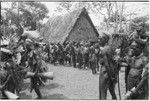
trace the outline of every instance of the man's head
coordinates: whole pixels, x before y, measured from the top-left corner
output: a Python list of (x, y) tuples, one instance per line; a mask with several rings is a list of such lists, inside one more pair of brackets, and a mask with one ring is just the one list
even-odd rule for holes
[(40, 47), (40, 44), (38, 43), (34, 43), (34, 48), (36, 48), (36, 49)]
[(100, 39), (100, 45), (104, 47), (109, 41), (110, 38), (109, 35), (108, 35), (105, 33), (104, 32)]
[(131, 44), (131, 45), (130, 49), (129, 49), (131, 53), (129, 54), (132, 56), (138, 56), (142, 53), (142, 49), (138, 48), (135, 44)]

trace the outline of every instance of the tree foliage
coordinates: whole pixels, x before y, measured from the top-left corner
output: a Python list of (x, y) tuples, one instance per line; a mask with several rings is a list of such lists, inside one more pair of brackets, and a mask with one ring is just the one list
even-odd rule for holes
[[(41, 19), (42, 20), (47, 17), (48, 11), (47, 7), (43, 4), (39, 2), (12, 2), (11, 4), (11, 8), (2, 9), (6, 12), (6, 19), (4, 19), (4, 15), (2, 15), (2, 25), (1, 27), (3, 35), (5, 33), (6, 35), (8, 31), (8, 34), (10, 34), (12, 33), (8, 30), (6, 29), (10, 29), (9, 28), (15, 32), (19, 35), (21, 35), (23, 32), (23, 27), (29, 27), (30, 30), (36, 30), (37, 28), (37, 23), (39, 23)], [(15, 26), (17, 28), (13, 29), (15, 28), (11, 26)]]
[[(23, 13), (30, 13), (32, 16), (31, 16), (33, 20), (38, 20), (36, 21), (41, 20), (42, 20), (46, 17), (48, 17), (47, 14), (48, 14), (48, 10), (46, 6), (43, 4), (39, 2), (24, 2), (20, 5), (24, 5), (26, 7), (22, 8), (22, 7), (19, 8), (24, 9)], [(26, 12), (25, 11), (26, 9)]]
[[(121, 22), (122, 21), (125, 21), (126, 19), (123, 15), (122, 18), (121, 15), (120, 16), (117, 12), (111, 15), (110, 16), (110, 20), (109, 18), (110, 22), (116, 22), (116, 20), (118, 24), (120, 19), (121, 16)], [(106, 18), (105, 17), (104, 22), (107, 22), (108, 19)]]
[(139, 29), (141, 26), (141, 30), (142, 29), (146, 31), (149, 31), (149, 23), (147, 23), (149, 20), (149, 16), (140, 16), (142, 17), (137, 17), (131, 20), (130, 24), (129, 25), (130, 31), (133, 32), (135, 30)]
[[(74, 9), (81, 8), (85, 7), (89, 13), (93, 13), (97, 15), (97, 16), (101, 18), (102, 16), (104, 19), (104, 23), (105, 21), (106, 25), (108, 28), (109, 30), (109, 27), (112, 27), (112, 23), (111, 25), (112, 21), (114, 23), (118, 23), (115, 25), (119, 25), (117, 24), (121, 25), (121, 22), (126, 20), (125, 16), (123, 16), (123, 12), (122, 14), (124, 8), (124, 4), (123, 3), (121, 7), (117, 5), (117, 2), (60, 2), (57, 8), (58, 11), (62, 12), (64, 10), (72, 11), (70, 10)], [(121, 27), (120, 25), (119, 27)], [(60, 9), (61, 7), (61, 10)]]
[(5, 9), (6, 11), (6, 18), (5, 20), (3, 16), (2, 18), (2, 22), (1, 29), (2, 33), (5, 33), (5, 35), (13, 34), (14, 33), (18, 33), (16, 34), (21, 35), (23, 33), (23, 29), (21, 25), (20, 26), (20, 21), (21, 19), (18, 15), (18, 14), (14, 12), (10, 9)]
[(31, 26), (31, 30), (34, 30), (38, 28), (36, 28), (37, 22), (38, 24), (40, 20), (44, 20), (43, 19), (48, 17), (47, 14), (48, 14), (48, 10), (46, 6), (43, 4), (39, 2), (21, 2), (20, 5), (19, 9), (22, 14), (21, 15), (22, 20), (23, 18), (23, 23), (25, 27), (30, 26)]
[(59, 3), (58, 4), (58, 5), (55, 11), (58, 12), (63, 12), (61, 11), (65, 10), (69, 12), (70, 11), (72, 6), (73, 6), (73, 2), (61, 2)]

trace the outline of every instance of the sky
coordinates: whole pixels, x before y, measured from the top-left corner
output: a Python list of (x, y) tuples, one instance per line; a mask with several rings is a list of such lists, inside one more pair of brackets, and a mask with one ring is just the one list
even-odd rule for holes
[[(149, 13), (149, 2), (124, 2), (125, 4), (125, 13), (123, 14), (127, 14), (133, 12), (137, 13), (137, 17), (138, 16), (148, 15)], [(44, 4), (45, 4), (49, 11), (48, 15), (51, 17), (53, 17), (51, 16), (58, 14), (53, 10), (55, 10), (57, 5), (59, 2), (40, 2)], [(101, 16), (97, 16), (97, 14), (91, 13), (89, 15), (95, 26), (99, 26), (97, 25), (101, 24), (99, 23), (103, 21), (103, 16), (99, 17)], [(9, 4), (7, 2), (7, 5), (3, 3), (2, 6), (3, 7), (8, 7)], [(46, 23), (48, 19), (44, 19), (43, 22), (44, 23)]]

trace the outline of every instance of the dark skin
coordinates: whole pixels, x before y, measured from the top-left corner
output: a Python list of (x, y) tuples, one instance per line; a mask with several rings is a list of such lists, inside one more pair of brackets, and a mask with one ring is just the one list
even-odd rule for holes
[[(39, 73), (39, 68), (37, 68), (41, 66), (38, 65), (38, 61), (39, 59), (37, 58), (40, 58), (36, 55), (38, 54), (33, 53), (32, 57), (30, 57), (29, 62), (30, 60), (29, 64), (32, 69), (32, 72), (36, 73), (35, 74), (35, 76), (33, 77), (31, 77), (31, 91), (34, 90), (38, 97), (36, 98), (38, 99), (42, 99), (42, 94), (41, 94), (39, 86), (41, 85), (41, 81), (39, 77), (37, 75), (38, 71)], [(31, 59), (35, 59), (36, 63), (34, 64), (33, 65), (33, 60)], [(36, 46), (36, 48), (35, 51), (37, 48)]]
[(74, 68), (76, 68), (76, 59), (74, 46), (72, 44), (71, 49), (71, 53), (70, 51), (71, 55)]
[[(148, 88), (148, 76), (149, 76), (147, 71), (146, 74), (143, 76), (142, 77), (139, 83), (137, 84), (135, 89), (133, 90), (131, 90), (131, 94), (127, 96), (126, 95), (126, 99), (129, 99), (136, 98), (136, 94), (137, 95), (139, 90), (142, 88), (144, 88), (144, 91), (145, 93), (141, 95), (145, 96), (145, 99), (148, 99), (148, 95), (150, 94), (147, 93), (148, 91), (147, 92)], [(133, 50), (131, 53), (132, 56), (138, 56), (139, 53), (141, 55), (142, 53), (144, 57), (145, 55), (147, 58), (146, 57), (143, 61), (143, 65), (147, 63), (148, 63), (149, 58), (147, 57), (148, 56), (148, 52), (147, 54), (148, 50), (144, 51), (144, 52), (143, 54), (141, 49), (141, 51), (138, 51), (138, 48), (136, 51), (136, 48), (131, 49)], [(148, 72), (148, 69), (148, 64), (144, 66), (144, 70), (146, 68)], [(139, 96), (141, 96), (140, 94)]]
[[(125, 68), (126, 66), (125, 71), (125, 79), (126, 89), (126, 93), (127, 91), (127, 79), (129, 72), (131, 68), (130, 65), (126, 65)], [(131, 56), (132, 54), (130, 49), (128, 53), (128, 54), (124, 59), (123, 61), (129, 64)]]
[(97, 60), (95, 52), (95, 49), (92, 45), (90, 48), (89, 60), (89, 64), (90, 68), (91, 69), (93, 74), (96, 74), (96, 62)]
[(83, 57), (84, 59), (84, 68), (87, 67), (89, 67), (89, 47), (85, 46), (87, 48), (86, 53), (85, 52)]
[[(137, 48), (138, 47), (135, 47), (130, 50), (132, 50), (131, 55), (132, 56), (133, 56), (136, 58), (131, 60), (134, 62), (129, 63), (129, 64), (131, 68), (129, 72), (128, 78), (127, 81), (127, 89), (128, 91), (132, 91), (132, 88), (135, 87), (137, 88), (135, 89), (129, 96), (127, 92), (127, 96), (126, 99), (143, 99), (145, 95), (143, 91), (143, 86), (147, 80), (147, 76), (143, 77), (141, 77), (141, 72), (147, 60), (147, 58), (143, 55), (142, 50)], [(133, 71), (137, 73), (138, 73), (138, 75), (134, 73), (133, 72)], [(139, 89), (141, 92), (142, 93), (138, 93)], [(134, 76), (134, 80), (133, 78)]]
[(110, 54), (104, 53), (102, 51), (103, 57), (102, 56), (104, 63), (103, 65), (102, 63), (101, 72), (100, 70), (99, 85), (99, 92), (100, 96), (99, 94), (100, 100), (102, 100), (106, 99), (107, 95), (107, 89), (109, 89), (110, 94), (111, 92), (112, 98), (113, 99), (117, 99), (115, 92), (115, 86), (116, 82), (113, 80), (116, 80), (112, 77), (114, 77), (111, 70), (109, 69), (114, 67), (109, 67), (111, 66), (110, 63), (107, 62), (110, 62), (110, 59), (107, 59), (110, 57), (106, 56)]
[(137, 86), (133, 93), (136, 93), (144, 84), (148, 79), (148, 74), (144, 76)]
[(6, 63), (6, 69), (3, 71), (7, 71), (7, 75), (5, 79), (5, 80), (1, 86), (0, 84), (0, 89), (2, 92), (2, 98), (4, 99), (8, 99), (7, 95), (5, 95), (4, 90), (7, 90), (13, 93), (15, 93), (16, 88), (15, 85), (13, 77), (13, 75), (12, 71), (13, 73), (11, 65), (8, 63)]
[(141, 80), (135, 89), (136, 90), (131, 91), (131, 92), (130, 96), (128, 96), (124, 99), (130, 99), (132, 95), (133, 97), (135, 93), (136, 94), (140, 89), (141, 88), (142, 88), (144, 84), (148, 81), (148, 74), (144, 75), (146, 76), (143, 76)]

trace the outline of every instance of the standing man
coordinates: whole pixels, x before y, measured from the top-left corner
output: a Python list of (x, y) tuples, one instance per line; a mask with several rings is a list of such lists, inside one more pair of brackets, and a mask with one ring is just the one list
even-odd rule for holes
[[(130, 47), (131, 54), (132, 56), (130, 60), (132, 61), (127, 65), (130, 65), (131, 68), (128, 75), (127, 80), (127, 90), (126, 99), (148, 99), (148, 92), (147, 94), (148, 88), (148, 71), (147, 73), (148, 69), (148, 63), (149, 59), (148, 54), (149, 54), (148, 49), (149, 51), (148, 46), (148, 42), (143, 42), (143, 40), (139, 39), (137, 42), (137, 38), (133, 43), (132, 41), (131, 48)], [(146, 48), (143, 48), (144, 47)]]
[(89, 68), (89, 48), (87, 42), (84, 47), (83, 52), (84, 64), (84, 68)]
[(115, 86), (117, 82), (117, 76), (119, 73), (118, 65), (114, 58), (115, 54), (116, 54), (115, 51), (117, 49), (114, 49), (112, 44), (110, 45), (108, 45), (109, 40), (110, 38), (109, 36), (104, 34), (104, 36), (102, 36), (102, 39), (108, 39), (105, 41), (101, 43), (104, 43), (100, 45), (103, 47), (100, 47), (100, 62), (101, 66), (99, 80), (99, 99), (101, 100), (105, 100), (107, 97), (107, 91), (109, 88), (109, 91), (112, 97), (112, 99), (117, 99), (117, 97), (115, 91)]
[(31, 47), (33, 48), (29, 55), (30, 55), (29, 58), (28, 62), (31, 70), (31, 72), (35, 73), (36, 74), (32, 77), (31, 78), (31, 88), (30, 92), (32, 92), (32, 90), (34, 90), (38, 97), (36, 98), (38, 99), (42, 99), (42, 95), (40, 91), (40, 87), (42, 84), (42, 79), (36, 75), (41, 72), (41, 59), (40, 54), (38, 50), (39, 46), (38, 44), (35, 44)]
[(98, 42), (95, 46), (95, 50), (96, 60), (96, 68), (98, 72), (99, 70), (99, 57), (100, 51)]
[(74, 69), (75, 67), (76, 69), (76, 60), (75, 47), (75, 43), (73, 43), (70, 48), (71, 48), (70, 53), (71, 51), (71, 57)]
[(96, 74), (96, 60), (97, 62), (96, 57), (95, 50), (93, 46), (91, 46), (90, 49), (89, 62), (90, 69), (91, 69), (93, 74)]
[(145, 62), (146, 64), (148, 60), (147, 56), (146, 58), (142, 53), (142, 50), (141, 50), (137, 48), (133, 48), (133, 50), (132, 55), (133, 55), (131, 60), (132, 60), (129, 65), (130, 65), (131, 68), (128, 75), (127, 82), (127, 92), (131, 91), (133, 90), (134, 92), (131, 96), (130, 94), (130, 98), (128, 97), (125, 99), (143, 99), (145, 98), (144, 89), (143, 87), (145, 86), (141, 86), (139, 90), (135, 90), (132, 88), (137, 88), (138, 86), (138, 85), (142, 79), (142, 73), (144, 66), (146, 66)]
[(110, 46), (107, 45), (102, 48), (101, 49), (101, 67), (99, 81), (99, 92), (100, 96), (99, 96), (101, 100), (102, 100), (106, 99), (107, 95), (107, 89), (109, 89), (109, 91), (112, 97), (112, 99), (117, 99), (117, 97), (115, 93), (115, 86), (117, 82), (117, 76), (119, 72), (117, 64), (114, 59), (113, 56), (114, 56), (114, 52)]

